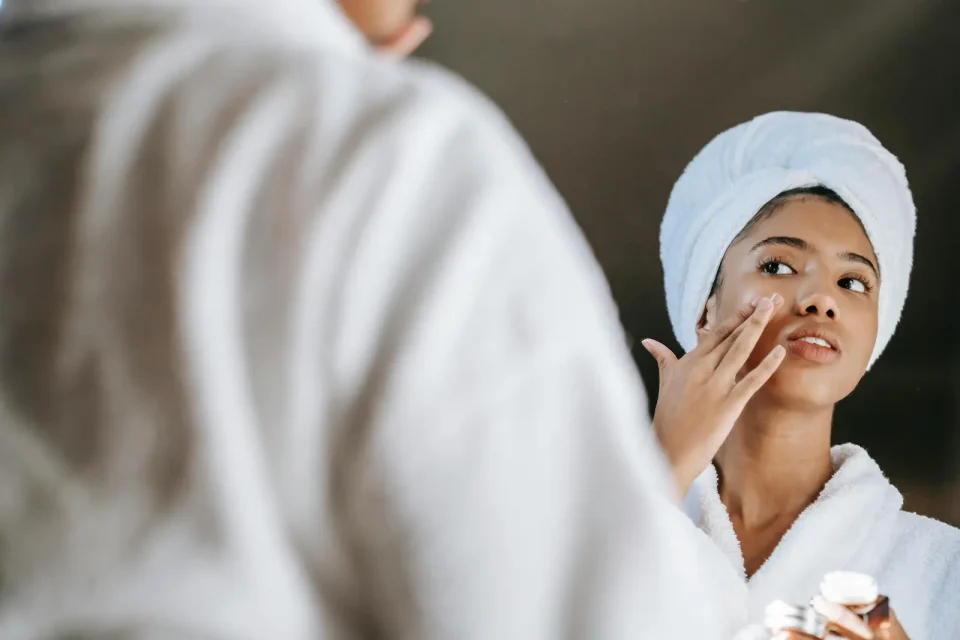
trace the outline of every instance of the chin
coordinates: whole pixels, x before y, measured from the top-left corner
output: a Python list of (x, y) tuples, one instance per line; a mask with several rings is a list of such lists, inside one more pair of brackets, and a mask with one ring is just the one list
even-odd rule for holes
[(415, 5), (412, 1), (408, 3), (388, 2), (377, 2), (369, 3), (356, 0), (340, 0), (347, 15), (359, 30), (368, 38), (374, 41), (387, 39), (395, 35), (408, 24), (415, 14)]
[(854, 389), (858, 381), (846, 380), (844, 376), (837, 375), (839, 371), (828, 366), (813, 367), (793, 364), (787, 359), (763, 387), (763, 393), (768, 399), (785, 408), (813, 411), (830, 407), (848, 396)]

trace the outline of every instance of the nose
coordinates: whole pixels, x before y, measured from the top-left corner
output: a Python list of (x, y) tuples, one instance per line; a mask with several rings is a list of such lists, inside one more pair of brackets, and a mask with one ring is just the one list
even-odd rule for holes
[(814, 316), (826, 318), (835, 321), (839, 320), (840, 314), (839, 306), (834, 298), (821, 288), (802, 294), (798, 296), (796, 313), (801, 316)]

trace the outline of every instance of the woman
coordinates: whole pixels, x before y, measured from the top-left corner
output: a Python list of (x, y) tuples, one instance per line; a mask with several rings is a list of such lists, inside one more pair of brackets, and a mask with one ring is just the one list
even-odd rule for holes
[(876, 637), (946, 640), (960, 637), (960, 532), (944, 524), (901, 510), (903, 499), (863, 448), (850, 444), (830, 448), (833, 407), (853, 390), (890, 340), (907, 296), (916, 213), (902, 166), (862, 125), (821, 114), (771, 113), (722, 133), (694, 159), (674, 188), (662, 225), (661, 248), (670, 316), (679, 342), (689, 352), (679, 360), (663, 345), (648, 339), (644, 345), (660, 364), (660, 394), (653, 422), (681, 489), (687, 494), (684, 509), (713, 545), (715, 564), (708, 573), (726, 597), (736, 625), (762, 620), (764, 606), (777, 598), (802, 604), (816, 595), (822, 575), (838, 569), (873, 574), (897, 611), (891, 627)]

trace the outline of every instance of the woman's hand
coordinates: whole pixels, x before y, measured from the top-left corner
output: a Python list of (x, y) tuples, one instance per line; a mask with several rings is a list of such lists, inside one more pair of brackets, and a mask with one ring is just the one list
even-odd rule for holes
[(860, 618), (844, 607), (827, 600), (821, 596), (816, 596), (812, 603), (815, 610), (826, 618), (844, 634), (842, 637), (854, 640), (910, 640), (891, 609), (889, 613), (889, 618), (881, 625), (875, 628), (871, 628)]
[(781, 363), (785, 354), (783, 346), (775, 347), (755, 369), (738, 379), (739, 374), (753, 350), (773, 312), (784, 300), (775, 293), (772, 298), (763, 298), (738, 313), (736, 317), (709, 332), (701, 330), (699, 346), (678, 360), (667, 347), (653, 340), (644, 340), (642, 344), (657, 360), (659, 367), (659, 392), (654, 418), (655, 432), (671, 466), (681, 495), (685, 495), (694, 480), (710, 463), (729, 434), (748, 401), (774, 373)]

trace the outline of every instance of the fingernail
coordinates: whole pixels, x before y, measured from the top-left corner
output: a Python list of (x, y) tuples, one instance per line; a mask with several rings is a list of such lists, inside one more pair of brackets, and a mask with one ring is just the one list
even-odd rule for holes
[(764, 297), (760, 300), (757, 305), (757, 309), (763, 311), (770, 309), (773, 305), (772, 299)]
[(651, 341), (650, 339), (643, 339), (642, 341), (641, 339), (641, 343), (645, 348), (649, 348)]
[(771, 301), (776, 305), (782, 303), (783, 299), (781, 295), (775, 292), (770, 296)]
[(785, 347), (782, 345), (777, 345), (773, 351), (775, 357), (779, 357), (782, 356), (785, 352)]

